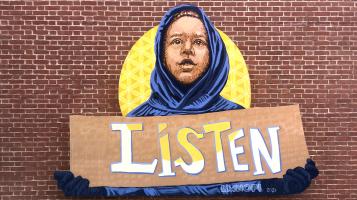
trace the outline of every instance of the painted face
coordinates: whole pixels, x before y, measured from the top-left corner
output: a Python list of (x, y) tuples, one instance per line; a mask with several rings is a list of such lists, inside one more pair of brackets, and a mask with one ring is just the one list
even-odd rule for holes
[(165, 35), (164, 50), (164, 59), (166, 67), (171, 74), (181, 83), (187, 85), (191, 84), (195, 81), (200, 78), (207, 69), (209, 65), (209, 51), (207, 35), (204, 25), (200, 19), (188, 16), (183, 16), (172, 23), (167, 30)]

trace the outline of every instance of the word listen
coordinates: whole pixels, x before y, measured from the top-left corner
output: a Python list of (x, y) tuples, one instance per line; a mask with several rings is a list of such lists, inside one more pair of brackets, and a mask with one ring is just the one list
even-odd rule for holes
[[(193, 129), (187, 127), (180, 129), (177, 133), (177, 139), (179, 144), (185, 149), (192, 159), (191, 163), (185, 163), (182, 157), (177, 158), (174, 162), (175, 167), (181, 167), (187, 173), (193, 175), (199, 174), (203, 170), (205, 165), (204, 161), (204, 157), (200, 150), (196, 148), (193, 144), (188, 141), (188, 136), (192, 135), (201, 140), (207, 133), (213, 133), (215, 142), (217, 172), (224, 172), (226, 168), (223, 151), (221, 136), (222, 132), (231, 129), (231, 122), (220, 122), (216, 123), (203, 125), (205, 133), (199, 133)], [(260, 130), (256, 128), (249, 128), (250, 146), (255, 170), (253, 174), (254, 176), (265, 174), (262, 165), (262, 158), (265, 160), (272, 173), (277, 173), (281, 172), (281, 166), (278, 127), (267, 128), (271, 146), (271, 153), (270, 153)], [(155, 159), (150, 163), (134, 163), (132, 157), (132, 135), (134, 131), (143, 131), (143, 125), (139, 123), (137, 124), (112, 123), (112, 131), (120, 131), (121, 135), (121, 162), (111, 163), (111, 172), (122, 173), (144, 173), (153, 174), (155, 170), (159, 159)], [(240, 129), (229, 134), (228, 139), (233, 166), (235, 171), (249, 171), (249, 164), (240, 163), (238, 157), (245, 152), (243, 146), (237, 146), (236, 141), (244, 137), (244, 130)], [(162, 169), (159, 175), (163, 177), (168, 176), (176, 176), (172, 169), (169, 139), (168, 134), (160, 136), (159, 140), (161, 155)], [(159, 133), (165, 130), (167, 126), (166, 122), (158, 124)]]

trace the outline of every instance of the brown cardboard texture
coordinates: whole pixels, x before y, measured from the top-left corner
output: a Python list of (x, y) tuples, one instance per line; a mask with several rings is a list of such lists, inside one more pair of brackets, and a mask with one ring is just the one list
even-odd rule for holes
[[(130, 118), (118, 116), (70, 116), (70, 162), (71, 170), (76, 176), (80, 175), (90, 180), (90, 186), (137, 187), (206, 184), (230, 182), (274, 178), (281, 178), (287, 169), (305, 165), (306, 160), (309, 156), (304, 136), (300, 114), (298, 105), (269, 108), (255, 108), (243, 110), (236, 110), (194, 115), (163, 116), (149, 117), (138, 117)], [(142, 124), (142, 131), (131, 131), (131, 137), (132, 162), (150, 164), (157, 158), (157, 164), (153, 174), (115, 172), (111, 172), (111, 164), (122, 162), (121, 154), (122, 148), (121, 140), (123, 131), (112, 131), (112, 123), (117, 124)], [(252, 149), (254, 144), (251, 140), (251, 129), (258, 129), (263, 137), (268, 152), (272, 156), (271, 138), (268, 133), (269, 127), (278, 127), (278, 141), (281, 168), (280, 172), (273, 173), (266, 160), (262, 155), (254, 159), (260, 159), (264, 174), (254, 175), (257, 170), (257, 166), (254, 161)], [(180, 144), (177, 133), (186, 126), (200, 134), (202, 139), (192, 133), (188, 134), (187, 141), (200, 151), (204, 159), (204, 168), (195, 175), (187, 173), (181, 166), (175, 166), (175, 160), (181, 157), (186, 164), (191, 165), (192, 157), (187, 149)], [(217, 149), (219, 149), (214, 132), (205, 132), (204, 125), (217, 123), (230, 122), (231, 129), (222, 132), (220, 135), (223, 152), (225, 171), (218, 172)], [(160, 138), (168, 135), (169, 140), (171, 169), (175, 176), (158, 176), (163, 170), (162, 152), (166, 151), (160, 144)], [(242, 128), (245, 135), (234, 141), (236, 147), (243, 147), (243, 153), (232, 156), (232, 149), (229, 144), (229, 135)], [(249, 171), (238, 171), (234, 169), (233, 159), (237, 159), (240, 165), (248, 165)], [(167, 127), (159, 133), (159, 123), (166, 123)]]

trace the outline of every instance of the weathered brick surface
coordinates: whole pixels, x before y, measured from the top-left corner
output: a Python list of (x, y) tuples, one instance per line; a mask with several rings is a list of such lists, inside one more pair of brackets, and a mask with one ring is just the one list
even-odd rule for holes
[[(130, 48), (141, 35), (159, 22), (160, 18), (168, 8), (181, 3), (174, 1), (140, 1), (134, 2), (116, 1), (0, 1), (0, 147), (1, 151), (0, 170), (0, 199), (66, 199), (56, 186), (52, 176), (54, 170), (69, 170), (69, 115), (75, 114), (88, 115), (120, 115), (117, 99), (117, 89), (121, 66)], [(310, 154), (317, 163), (322, 175), (302, 194), (289, 197), (279, 197), (279, 199), (351, 199), (357, 199), (357, 54), (357, 2), (352, 0), (341, 1), (314, 1), (220, 1), (190, 2), (203, 8), (217, 27), (230, 36), (240, 48), (249, 66), (252, 88), (252, 103), (253, 107), (266, 106), (275, 106), (299, 103), (301, 108), (306, 138)], [(277, 199), (273, 198), (250, 198), (253, 199)]]

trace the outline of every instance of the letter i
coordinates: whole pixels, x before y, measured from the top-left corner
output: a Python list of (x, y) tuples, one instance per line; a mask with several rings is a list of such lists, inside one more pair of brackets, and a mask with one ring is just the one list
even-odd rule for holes
[[(170, 149), (169, 140), (168, 134), (163, 135), (165, 136), (160, 137), (160, 147), (161, 151), (162, 167), (162, 173), (159, 174), (159, 176), (175, 176), (175, 173), (172, 172), (171, 161)], [(167, 124), (165, 123), (160, 123), (159, 126), (159, 133), (160, 133), (165, 129), (167, 128)]]

